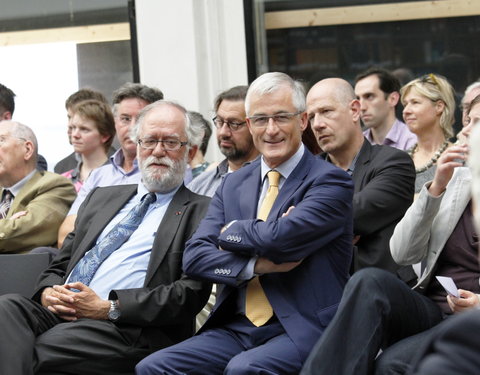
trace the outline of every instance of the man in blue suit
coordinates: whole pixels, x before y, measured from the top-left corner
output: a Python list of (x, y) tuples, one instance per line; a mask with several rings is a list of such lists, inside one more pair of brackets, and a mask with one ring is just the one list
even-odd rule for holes
[(205, 280), (225, 285), (209, 318), (197, 335), (192, 338), (151, 355), (139, 363), (136, 368), (138, 374), (297, 374), (316, 341), (325, 329), (335, 312), (348, 276), (352, 249), (352, 208), (353, 184), (347, 173), (312, 155), (301, 142), (302, 133), (307, 125), (304, 90), (300, 83), (281, 73), (267, 73), (256, 79), (249, 88), (246, 99), (247, 126), (262, 157), (226, 177), (213, 198), (207, 215), (192, 238), (187, 244), (183, 260), (184, 271), (193, 278)]

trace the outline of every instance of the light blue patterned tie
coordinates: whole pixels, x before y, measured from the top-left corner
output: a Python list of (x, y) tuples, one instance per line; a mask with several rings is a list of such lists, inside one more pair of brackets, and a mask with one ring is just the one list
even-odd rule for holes
[(83, 257), (74, 268), (69, 279), (69, 283), (79, 281), (88, 286), (97, 270), (106, 258), (107, 258), (124, 243), (127, 241), (132, 234), (138, 227), (142, 221), (150, 204), (156, 200), (156, 193), (147, 193), (142, 199), (140, 203), (136, 206), (117, 224), (116, 224), (106, 236), (88, 252)]

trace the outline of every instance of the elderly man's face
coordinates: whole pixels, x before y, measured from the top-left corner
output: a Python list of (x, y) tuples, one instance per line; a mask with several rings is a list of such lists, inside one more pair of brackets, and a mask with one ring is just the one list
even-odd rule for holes
[(480, 87), (473, 89), (465, 95), (462, 99), (461, 105), (462, 109), (462, 124), (464, 127), (468, 125), (469, 122), (467, 116), (467, 110), (470, 104), (475, 97), (480, 94)]
[(11, 134), (11, 124), (0, 124), (0, 186), (5, 187), (10, 187), (24, 177), (21, 175), (25, 169), (27, 155), (29, 150), (26, 145), (27, 141), (13, 136)]
[(292, 92), (290, 88), (286, 86), (280, 88), (273, 92), (261, 95), (257, 94), (250, 95), (250, 105), (247, 123), (257, 149), (262, 155), (267, 165), (271, 168), (275, 168), (293, 156), (300, 146), (302, 139), (302, 134), (307, 125), (305, 112), (299, 112), (293, 103)]
[(318, 85), (313, 87), (307, 95), (307, 110), (308, 118), (317, 139), (318, 144), (324, 152), (331, 153), (336, 153), (341, 152), (349, 147), (353, 138), (360, 127), (357, 122), (360, 114), (360, 105), (357, 99), (349, 103), (341, 103), (335, 94), (335, 91), (329, 86)]
[(145, 141), (160, 140), (164, 141), (187, 142), (187, 136), (185, 126), (185, 116), (179, 109), (171, 105), (165, 104), (152, 109), (144, 118), (139, 134), (140, 143), (137, 147), (137, 155), (142, 175), (142, 179), (147, 188), (151, 191), (160, 192), (168, 192), (180, 185), (183, 180), (186, 166), (193, 156), (197, 148), (182, 145), (176, 150), (167, 150), (165, 146), (160, 142), (155, 145), (153, 149), (145, 149)]

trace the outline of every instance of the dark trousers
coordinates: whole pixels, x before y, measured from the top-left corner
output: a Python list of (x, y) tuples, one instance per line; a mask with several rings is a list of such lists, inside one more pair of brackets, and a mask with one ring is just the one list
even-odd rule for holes
[[(388, 355), (391, 361), (400, 358), (408, 363), (413, 355), (416, 347), (400, 345), (402, 339), (425, 331), (439, 323), (442, 319), (442, 313), (438, 306), (430, 299), (410, 289), (406, 284), (390, 273), (376, 268), (365, 268), (354, 274), (347, 284), (340, 304), (336, 314), (319, 341), (314, 347), (303, 368), (301, 375), (323, 374), (328, 375), (353, 375), (374, 374), (375, 359), (380, 349), (385, 349), (383, 355)], [(390, 365), (384, 360), (382, 369), (375, 374), (384, 374), (396, 372), (384, 372)], [(396, 347), (398, 352), (390, 351)]]
[(138, 361), (148, 354), (148, 349), (133, 345), (112, 322), (100, 320), (80, 319), (74, 322), (66, 322), (36, 302), (19, 295), (11, 294), (0, 296), (0, 374), (4, 375), (57, 374), (121, 374), (132, 373), (135, 365)]
[(418, 348), (417, 356), (413, 363), (411, 372), (407, 373), (411, 375), (476, 375), (480, 374), (480, 311), (476, 310), (451, 317), (444, 322), (440, 324), (435, 328), (424, 346)]
[(140, 362), (136, 367), (136, 375), (179, 375), (183, 374), (196, 375), (247, 375), (260, 374), (265, 375), (298, 374), (302, 364), (302, 359), (295, 345), (288, 336), (279, 322), (275, 321), (262, 327), (254, 327), (244, 316), (239, 316), (234, 321), (224, 327), (208, 329), (197, 335), (178, 344), (152, 354)]

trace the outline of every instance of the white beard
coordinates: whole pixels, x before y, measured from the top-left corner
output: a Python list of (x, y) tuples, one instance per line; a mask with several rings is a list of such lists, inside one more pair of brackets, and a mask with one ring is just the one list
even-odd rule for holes
[[(150, 192), (165, 193), (170, 192), (181, 184), (184, 178), (187, 162), (187, 154), (183, 160), (174, 161), (167, 157), (158, 158), (153, 156), (150, 156), (144, 160), (139, 160), (143, 183)], [(160, 163), (169, 166), (168, 170), (160, 172), (148, 167), (153, 163)]]

